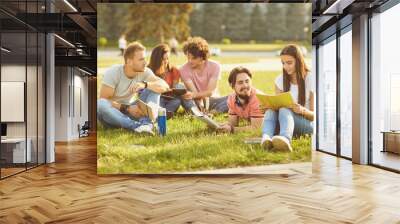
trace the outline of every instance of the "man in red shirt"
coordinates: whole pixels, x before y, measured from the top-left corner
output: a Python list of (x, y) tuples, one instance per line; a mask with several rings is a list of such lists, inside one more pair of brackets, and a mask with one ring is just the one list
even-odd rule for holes
[[(234, 93), (228, 96), (227, 104), (228, 106), (229, 120), (227, 124), (222, 124), (218, 131), (234, 133), (233, 132), (249, 130), (256, 129), (260, 128), (263, 120), (264, 115), (260, 109), (260, 105), (259, 101), (256, 96), (256, 93), (262, 93), (262, 92), (252, 87), (252, 75), (248, 69), (243, 67), (235, 67), (230, 73), (228, 80), (230, 85), (234, 91)], [(240, 118), (246, 120), (249, 124), (246, 126), (238, 127)]]

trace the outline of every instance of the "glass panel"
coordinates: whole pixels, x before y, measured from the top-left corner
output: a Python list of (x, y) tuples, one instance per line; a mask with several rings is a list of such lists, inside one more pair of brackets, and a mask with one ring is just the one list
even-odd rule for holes
[[(393, 29), (400, 20), (400, 5), (397, 5), (392, 8), (384, 12), (373, 17), (371, 21), (372, 25), (372, 78), (371, 82), (372, 88), (372, 93), (371, 106), (372, 110), (371, 115), (372, 141), (373, 145), (372, 163), (393, 169), (400, 170), (400, 106), (398, 97), (400, 94), (400, 68), (398, 65), (398, 53), (400, 49), (398, 42), (400, 38), (400, 33)], [(382, 132), (390, 132), (395, 131), (392, 133), (385, 134), (386, 138)]]
[(1, 43), (3, 48), (8, 50), (1, 50), (1, 99), (1, 122), (3, 126), (3, 130), (1, 144), (1, 155), (2, 177), (8, 176), (21, 171), (25, 170), (26, 161), (30, 159), (30, 151), (26, 152), (26, 134), (25, 111), (26, 68), (26, 33), (1, 33)]
[(38, 155), (37, 131), (37, 102), (37, 77), (38, 69), (37, 65), (38, 61), (38, 52), (37, 45), (38, 37), (36, 32), (27, 33), (28, 43), (27, 47), (28, 49), (27, 77), (27, 109), (27, 135), (28, 151), (30, 147), (31, 154), (30, 152), (31, 157), (28, 164), (28, 168), (32, 167), (37, 165)]
[(318, 117), (319, 121), (318, 136), (318, 143), (319, 149), (328, 152), (336, 154), (336, 41), (335, 39), (320, 46), (318, 50), (318, 56), (319, 62), (318, 71), (319, 76), (318, 79), (318, 89), (319, 93), (318, 100)]
[(45, 163), (45, 107), (45, 61), (46, 57), (45, 50), (45, 34), (39, 34), (38, 57), (39, 61), (38, 66), (38, 80), (37, 78), (38, 84), (38, 126), (38, 163), (41, 164)]
[(341, 131), (341, 155), (351, 158), (352, 156), (352, 32), (350, 31), (340, 36), (340, 66), (341, 70), (340, 77), (340, 109)]

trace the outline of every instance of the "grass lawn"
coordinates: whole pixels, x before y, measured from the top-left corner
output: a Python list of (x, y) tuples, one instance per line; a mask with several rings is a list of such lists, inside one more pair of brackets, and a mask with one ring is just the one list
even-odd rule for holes
[[(311, 161), (311, 141), (310, 137), (303, 137), (293, 140), (292, 144), (294, 151), (289, 153), (285, 152), (271, 152), (265, 151), (259, 144), (245, 144), (244, 139), (251, 137), (260, 136), (260, 130), (245, 133), (227, 134), (218, 134), (209, 130), (205, 124), (187, 115), (181, 115), (167, 121), (167, 136), (163, 137), (155, 136), (142, 136), (120, 129), (107, 129), (98, 124), (98, 133), (97, 150), (98, 156), (97, 169), (99, 174), (136, 173), (167, 173), (185, 171), (205, 170), (234, 167), (299, 162), (304, 162)], [(221, 115), (215, 119), (222, 122), (227, 119)]]
[[(208, 130), (207, 125), (188, 115), (180, 114), (167, 122), (167, 136), (163, 137), (155, 136), (143, 136), (121, 129), (108, 129), (99, 124), (97, 134), (98, 174), (119, 173), (161, 173), (202, 170), (247, 166), (311, 161), (311, 137), (304, 137), (291, 141), (294, 151), (290, 153), (274, 152), (268, 152), (262, 149), (260, 145), (245, 144), (244, 139), (251, 137), (258, 137), (262, 134), (260, 130), (255, 130), (247, 133), (219, 134)], [(258, 71), (253, 73), (253, 86), (267, 93), (273, 93), (275, 78), (281, 71)], [(232, 94), (232, 90), (227, 81), (229, 72), (223, 72), (218, 88), (222, 95)], [(122, 62), (121, 58), (112, 59), (108, 58), (99, 58), (99, 67), (107, 67), (117, 61)], [(221, 115), (215, 118), (220, 122), (227, 122), (227, 115)], [(101, 84), (102, 74), (98, 74), (98, 88)], [(243, 58), (243, 60), (258, 60), (255, 58)], [(234, 62), (224, 61), (224, 63), (236, 63)]]

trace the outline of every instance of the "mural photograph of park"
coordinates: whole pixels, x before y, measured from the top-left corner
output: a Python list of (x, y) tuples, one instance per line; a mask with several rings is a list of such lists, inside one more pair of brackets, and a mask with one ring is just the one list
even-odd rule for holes
[[(311, 4), (250, 3), (245, 4), (205, 3), (156, 4), (152, 3), (134, 4), (116, 4), (98, 3), (98, 41), (98, 93), (97, 168), (98, 174), (155, 174), (217, 172), (238, 173), (245, 169), (255, 173), (285, 173), (293, 166), (302, 167), (311, 161), (311, 143), (314, 121), (314, 99), (311, 71)], [(259, 95), (275, 96), (283, 92), (292, 91), (294, 86), (298, 92), (290, 98), (295, 102), (289, 106), (276, 109), (260, 102)], [(299, 84), (287, 87), (285, 75), (289, 74), (293, 66)]]

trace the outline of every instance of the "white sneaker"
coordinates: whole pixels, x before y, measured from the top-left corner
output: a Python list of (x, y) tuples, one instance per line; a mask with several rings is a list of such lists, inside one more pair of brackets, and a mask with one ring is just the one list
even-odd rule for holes
[(143, 133), (147, 134), (154, 135), (154, 133), (152, 129), (153, 129), (153, 125), (151, 124), (144, 124), (146, 125), (142, 125), (138, 127), (135, 129), (133, 130), (137, 133)]
[(291, 146), (290, 142), (286, 137), (282, 136), (274, 136), (272, 139), (272, 144), (274, 149), (278, 151), (291, 152), (293, 150)]
[(266, 150), (268, 150), (272, 148), (272, 141), (270, 137), (268, 135), (264, 134), (262, 137), (261, 142), (261, 146)]

